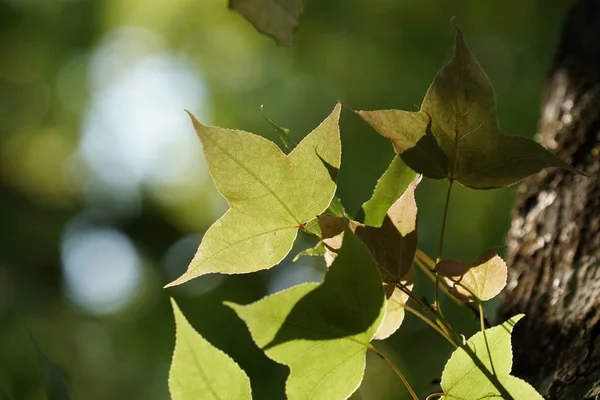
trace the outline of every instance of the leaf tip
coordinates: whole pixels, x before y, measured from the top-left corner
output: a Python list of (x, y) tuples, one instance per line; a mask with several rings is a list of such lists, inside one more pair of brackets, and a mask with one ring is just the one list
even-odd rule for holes
[(198, 120), (189, 110), (185, 109), (184, 110), (188, 115), (190, 118), (192, 122), (192, 124), (197, 133), (199, 133), (199, 128), (205, 127), (204, 126), (204, 125), (198, 121)]
[(180, 285), (188, 281), (192, 278), (187, 275), (187, 273), (184, 273), (184, 274), (175, 280), (169, 283), (162, 288), (165, 289), (176, 286)]

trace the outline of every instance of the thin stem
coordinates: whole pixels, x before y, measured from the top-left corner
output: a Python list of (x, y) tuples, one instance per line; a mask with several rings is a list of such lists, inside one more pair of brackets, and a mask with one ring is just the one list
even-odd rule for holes
[(488, 354), (490, 363), (494, 376), (497, 376), (494, 365), (486, 333), (485, 328), (485, 320), (484, 315), (483, 306), (481, 301), (478, 301), (480, 320), (481, 330), (484, 337), (484, 340)]
[[(425, 274), (432, 282), (435, 282), (436, 277), (426, 265), (418, 258), (414, 260), (416, 264)], [(455, 303), (460, 306), (466, 306), (463, 302), (454, 296), (445, 285), (441, 284), (440, 286), (442, 291)]]
[(441, 328), (420, 312), (405, 304), (403, 306), (406, 310), (414, 315), (420, 319), (428, 325), (435, 330), (442, 336), (451, 344), (455, 347), (457, 347), (456, 345), (446, 333)]
[(429, 313), (435, 321), (435, 323), (444, 333), (444, 337), (450, 338), (452, 332), (447, 328), (448, 324), (436, 312), (431, 305), (427, 304), (421, 300), (416, 297), (410, 290), (403, 285), (397, 282), (396, 286), (406, 294), (410, 298), (416, 302), (421, 308), (429, 312)]
[(422, 263), (423, 261), (427, 267), (432, 270), (435, 268), (435, 262), (423, 251), (419, 249), (417, 249), (416, 254), (417, 257), (421, 259)]
[(377, 350), (374, 346), (370, 344), (368, 348), (372, 351), (379, 357), (387, 363), (394, 371), (401, 380), (409, 392), (413, 400), (419, 400), (419, 399), (415, 392), (407, 380), (402, 373), (390, 360)]
[[(446, 196), (443, 215), (441, 232), (440, 237), (437, 256), (436, 259), (436, 263), (439, 262), (442, 257), (443, 246), (446, 223), (449, 206), (450, 197), (453, 183), (453, 179), (449, 179), (449, 184)], [(439, 292), (439, 286), (440, 282), (439, 275), (436, 274), (435, 289), (435, 307), (440, 313)]]
[(480, 327), (482, 332), (486, 331), (485, 330), (485, 320), (482, 302), (480, 301), (478, 301), (479, 312), (480, 322)]

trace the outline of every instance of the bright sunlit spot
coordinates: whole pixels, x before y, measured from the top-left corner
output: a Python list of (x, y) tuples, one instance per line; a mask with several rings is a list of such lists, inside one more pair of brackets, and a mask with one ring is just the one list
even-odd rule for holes
[(135, 195), (142, 186), (157, 190), (166, 185), (196, 185), (207, 176), (206, 166), (201, 155), (201, 144), (190, 128), (190, 121), (183, 109), (189, 109), (202, 118), (206, 91), (204, 85), (190, 69), (172, 53), (167, 50), (162, 38), (156, 34), (146, 30), (135, 28), (125, 28), (108, 35), (92, 58), (90, 73), (92, 100), (84, 121), (79, 153), (99, 181), (108, 191), (117, 190), (125, 197)]
[(72, 223), (66, 230), (63, 237), (61, 252), (64, 275), (64, 282), (68, 296), (75, 304), (91, 314), (101, 315), (115, 312), (127, 306), (130, 301), (135, 297), (142, 280), (141, 260), (135, 247), (129, 238), (118, 230), (112, 228), (85, 226)]

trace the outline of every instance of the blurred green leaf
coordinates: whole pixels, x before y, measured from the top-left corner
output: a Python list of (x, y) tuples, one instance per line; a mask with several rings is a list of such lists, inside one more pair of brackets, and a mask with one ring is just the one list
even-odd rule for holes
[[(485, 330), (485, 334), (479, 331), (465, 343), (471, 354), (461, 348), (454, 351), (444, 369), (442, 376), (441, 386), (445, 393), (443, 398), (448, 400), (501, 399), (508, 400), (508, 396), (502, 394), (481, 368), (487, 369), (488, 373), (496, 377), (498, 382), (504, 387), (506, 393), (510, 394), (514, 400), (526, 399), (531, 400), (543, 399), (535, 389), (525, 382), (515, 377), (509, 375), (512, 365), (511, 333), (514, 326), (524, 315), (520, 314), (513, 317), (501, 325)], [(480, 361), (476, 364), (471, 357), (472, 354)]]
[(372, 197), (366, 202), (362, 206), (356, 219), (357, 221), (370, 226), (377, 227), (381, 226), (390, 206), (405, 192), (411, 182), (416, 178), (417, 174), (404, 163), (400, 157), (395, 156), (387, 169), (377, 182)]
[(293, 36), (299, 24), (299, 20), (304, 8), (304, 4), (303, 0), (229, 0), (229, 7), (242, 15), (255, 26), (257, 30), (271, 37), (280, 45), (290, 46), (293, 42)]
[(339, 103), (330, 115), (287, 156), (273, 143), (259, 136), (245, 132), (201, 125), (192, 115), (194, 126), (202, 142), (210, 172), (219, 191), (228, 201), (230, 209), (208, 229), (196, 254), (185, 273), (167, 286), (177, 285), (204, 274), (215, 272), (233, 274), (252, 272), (269, 268), (281, 261), (290, 251), (299, 227), (304, 223), (313, 219), (328, 207), (335, 193), (337, 172), (340, 166), (341, 148), (338, 123), (340, 112)]
[(246, 306), (227, 303), (247, 325), (256, 344), (263, 349), (268, 357), (291, 368), (286, 385), (286, 392), (289, 400), (329, 400), (346, 399), (357, 389), (362, 380), (365, 367), (365, 353), (382, 320), (384, 313), (384, 295), (380, 277), (376, 267), (365, 246), (350, 232), (346, 232), (343, 246), (338, 256), (326, 275), (324, 284), (303, 284), (278, 293)]
[(549, 152), (536, 142), (526, 137), (502, 134), (499, 128), (494, 91), (492, 85), (487, 76), (467, 47), (460, 30), (456, 28), (456, 44), (454, 57), (437, 75), (426, 94), (419, 112), (409, 112), (396, 110), (356, 111), (360, 116), (382, 135), (391, 139), (397, 152), (411, 168), (431, 178), (440, 179), (445, 177), (458, 181), (467, 186), (484, 189), (508, 186), (546, 167), (559, 167), (576, 172), (580, 172)]
[(176, 335), (175, 348), (169, 376), (169, 388), (173, 400), (189, 400), (193, 399), (214, 400), (234, 399), (247, 400), (252, 399), (250, 382), (247, 376), (234, 360), (220, 350), (213, 346), (194, 330), (173, 300), (171, 300), (176, 324)]

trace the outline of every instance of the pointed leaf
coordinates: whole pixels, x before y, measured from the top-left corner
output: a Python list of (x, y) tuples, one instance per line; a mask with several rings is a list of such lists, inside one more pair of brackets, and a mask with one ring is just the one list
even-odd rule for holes
[(356, 220), (368, 226), (380, 227), (390, 207), (406, 190), (411, 182), (417, 177), (417, 173), (412, 170), (404, 163), (400, 157), (395, 156), (387, 169), (377, 182), (374, 192), (371, 198), (363, 204), (359, 215)]
[(366, 248), (351, 232), (346, 232), (343, 248), (327, 273), (323, 285), (302, 284), (276, 294), (249, 305), (228, 304), (247, 325), (254, 340), (271, 359), (290, 367), (290, 373), (286, 385), (286, 392), (289, 400), (336, 400), (347, 399), (358, 387), (364, 374), (366, 349), (382, 321), (384, 310), (384, 296), (378, 271)]
[[(513, 327), (524, 315), (520, 314), (511, 318), (503, 324), (486, 330), (485, 335), (480, 331), (467, 341), (466, 345), (472, 355), (476, 356), (479, 362), (474, 362), (468, 352), (461, 348), (454, 351), (444, 369), (442, 376), (441, 386), (445, 393), (443, 398), (449, 400), (502, 399), (509, 399), (490, 381), (490, 376), (495, 376), (498, 382), (504, 389), (504, 394), (508, 393), (515, 400), (525, 399), (530, 400), (544, 400), (531, 386), (517, 378), (509, 375), (512, 365), (512, 358), (511, 335)], [(482, 368), (486, 368), (487, 374), (483, 372)]]
[(178, 285), (198, 276), (214, 272), (232, 274), (252, 272), (269, 268), (281, 261), (290, 251), (299, 226), (313, 219), (328, 207), (336, 188), (335, 175), (340, 165), (341, 149), (338, 124), (340, 109), (339, 103), (332, 113), (287, 156), (273, 143), (259, 136), (247, 132), (204, 126), (192, 117), (195, 128), (202, 142), (210, 172), (218, 189), (228, 202), (230, 207), (226, 214), (211, 226), (204, 236), (202, 242), (187, 271), (178, 279), (166, 286)]
[[(445, 279), (449, 286), (453, 287), (458, 295), (468, 300), (478, 299), (480, 301), (487, 301), (499, 294), (506, 285), (507, 281), (507, 266), (503, 259), (493, 250), (489, 250), (481, 255), (469, 265), (466, 266), (466, 271), (462, 275), (458, 274)], [(449, 265), (440, 263), (435, 268), (439, 272), (440, 264), (442, 264), (442, 272), (451, 272), (443, 270)], [(456, 260), (445, 260), (449, 263)], [(460, 268), (455, 268), (458, 273)]]
[(503, 135), (499, 129), (494, 91), (489, 79), (467, 47), (460, 30), (456, 28), (456, 44), (454, 57), (437, 75), (426, 94), (419, 112), (410, 112), (395, 110), (367, 111), (356, 111), (360, 116), (382, 135), (391, 139), (397, 152), (412, 169), (437, 180), (445, 177), (458, 181), (467, 186), (484, 189), (508, 186), (546, 167), (558, 167), (579, 172), (532, 140), (521, 136)]
[(230, 399), (251, 400), (251, 395), (250, 381), (242, 369), (227, 355), (209, 343), (193, 329), (179, 309), (174, 300), (171, 300), (176, 322), (176, 337), (174, 353), (169, 375), (169, 389), (173, 400), (201, 399), (206, 400), (225, 400)]
[(420, 175), (411, 182), (402, 196), (390, 207), (380, 228), (368, 226), (354, 221), (350, 221), (350, 227), (367, 246), (371, 252), (382, 272), (384, 281), (394, 283), (399, 282), (410, 272), (417, 248), (417, 207), (414, 192), (421, 179)]
[[(404, 319), (405, 313), (404, 307), (408, 299), (408, 295), (392, 284), (386, 284), (386, 289), (391, 286), (391, 296), (387, 296), (386, 305), (386, 310), (384, 318), (373, 340), (383, 340), (387, 338), (397, 331), (401, 325)], [(410, 275), (405, 282), (402, 282), (408, 290), (412, 290), (414, 286), (414, 275), (411, 270)]]
[(229, 7), (242, 15), (255, 26), (257, 30), (271, 37), (280, 45), (290, 46), (293, 41), (293, 35), (298, 26), (300, 17), (304, 8), (303, 0), (229, 0)]

